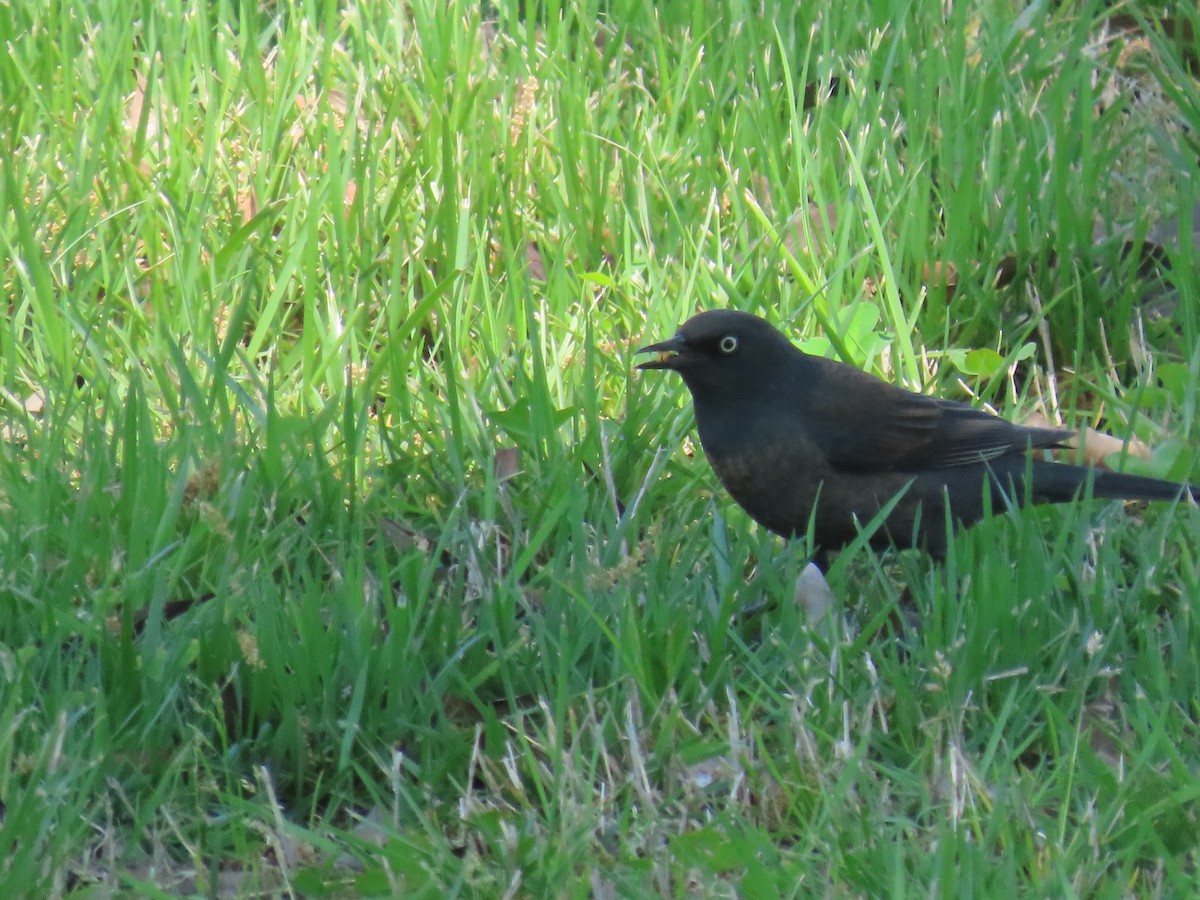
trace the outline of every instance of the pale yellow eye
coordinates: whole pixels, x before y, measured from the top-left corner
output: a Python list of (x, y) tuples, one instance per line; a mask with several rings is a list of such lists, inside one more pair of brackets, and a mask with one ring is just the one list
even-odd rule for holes
[(719, 343), (720, 350), (725, 354), (731, 354), (737, 350), (738, 344), (738, 340), (736, 336), (732, 335), (727, 335), (722, 337)]

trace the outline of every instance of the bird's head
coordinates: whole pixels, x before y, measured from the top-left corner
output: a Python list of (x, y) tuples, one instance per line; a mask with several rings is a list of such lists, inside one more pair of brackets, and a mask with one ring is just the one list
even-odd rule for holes
[(657, 357), (636, 366), (644, 370), (667, 369), (679, 372), (695, 398), (725, 394), (740, 395), (747, 400), (780, 375), (780, 367), (799, 353), (782, 334), (760, 317), (734, 310), (712, 310), (697, 314), (682, 325), (672, 338), (641, 348), (637, 353), (657, 353)]

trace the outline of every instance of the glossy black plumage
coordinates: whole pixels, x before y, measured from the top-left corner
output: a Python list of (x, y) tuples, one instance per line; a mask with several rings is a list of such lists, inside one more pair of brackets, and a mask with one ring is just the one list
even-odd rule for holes
[(940, 558), (947, 545), (946, 501), (955, 527), (971, 525), (983, 517), (985, 484), (997, 510), (1009, 502), (1068, 502), (1081, 494), (1090, 478), (1094, 497), (1174, 501), (1186, 492), (1200, 500), (1197, 488), (1162, 480), (1029, 457), (1032, 450), (1065, 446), (1072, 432), (1016, 425), (963, 403), (912, 393), (845, 364), (803, 353), (763, 319), (736, 310), (714, 310), (695, 315), (670, 339), (641, 348), (660, 356), (637, 367), (679, 372), (692, 395), (701, 444), (718, 477), (735, 501), (762, 525), (786, 537), (806, 534), (811, 517), (816, 544), (823, 551), (843, 547), (887, 504), (899, 496), (884, 525), (871, 539), (873, 546), (919, 546)]

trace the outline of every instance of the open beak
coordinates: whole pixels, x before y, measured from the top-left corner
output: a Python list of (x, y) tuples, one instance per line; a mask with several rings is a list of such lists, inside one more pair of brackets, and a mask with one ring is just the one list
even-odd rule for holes
[(639, 364), (635, 367), (640, 370), (673, 369), (678, 368), (678, 362), (686, 346), (682, 335), (678, 334), (668, 340), (646, 346), (638, 350), (636, 354), (649, 353), (656, 353), (658, 357)]

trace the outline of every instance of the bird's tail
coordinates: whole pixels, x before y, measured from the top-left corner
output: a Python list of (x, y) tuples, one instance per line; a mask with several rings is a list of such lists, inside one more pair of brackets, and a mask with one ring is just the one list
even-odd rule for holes
[(1172, 482), (1166, 480), (1107, 470), (1095, 470), (1092, 489), (1093, 496), (1112, 499), (1161, 500), (1172, 501), (1189, 495), (1193, 500), (1200, 501), (1200, 488), (1189, 484)]
[(1032, 494), (1035, 501), (1063, 502), (1083, 493), (1085, 485), (1091, 480), (1091, 493), (1094, 498), (1157, 501), (1174, 501), (1188, 496), (1200, 503), (1200, 487), (1144, 476), (1069, 464), (1058, 463), (1042, 465), (1035, 464), (1032, 473)]

